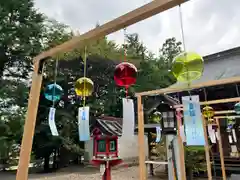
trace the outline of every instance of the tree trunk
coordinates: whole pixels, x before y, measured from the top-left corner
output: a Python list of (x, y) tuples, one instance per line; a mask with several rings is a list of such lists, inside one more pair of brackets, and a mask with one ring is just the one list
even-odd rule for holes
[(50, 155), (49, 155), (45, 157), (44, 160), (44, 172), (49, 172), (49, 165)]
[(186, 171), (187, 175), (187, 180), (193, 180), (193, 173), (192, 168), (188, 168), (186, 169), (187, 173)]

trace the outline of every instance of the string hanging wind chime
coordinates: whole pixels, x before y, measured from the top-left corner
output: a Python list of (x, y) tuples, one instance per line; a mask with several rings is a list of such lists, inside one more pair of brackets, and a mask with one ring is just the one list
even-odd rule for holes
[(123, 62), (119, 64), (115, 67), (114, 76), (114, 80), (116, 84), (117, 85), (121, 87), (125, 87), (126, 93), (126, 98), (122, 99), (123, 105), (123, 117), (122, 136), (127, 138), (128, 139), (134, 137), (135, 117), (133, 100), (127, 98), (128, 96), (128, 91), (130, 86), (136, 83), (137, 69), (133, 64), (126, 62), (127, 56), (126, 40), (127, 36), (126, 33), (126, 29), (124, 29), (124, 47), (123, 45), (124, 53), (124, 58)]
[(63, 94), (63, 90), (61, 86), (56, 83), (57, 79), (58, 59), (58, 57), (55, 61), (54, 81), (54, 82), (55, 83), (47, 85), (46, 89), (45, 90), (44, 95), (47, 100), (52, 101), (52, 107), (51, 107), (49, 112), (48, 121), (51, 132), (53, 136), (57, 136), (59, 135), (56, 127), (55, 118), (55, 114), (56, 110), (55, 107), (55, 103), (60, 100)]
[(78, 112), (78, 122), (79, 136), (79, 140), (82, 141), (86, 141), (90, 140), (89, 120), (89, 106), (86, 106), (86, 97), (90, 96), (92, 93), (94, 89), (94, 85), (93, 81), (89, 78), (86, 77), (86, 73), (87, 63), (86, 65), (87, 57), (87, 47), (85, 47), (84, 52), (84, 60), (83, 58), (84, 64), (84, 76), (76, 81), (75, 87), (75, 91), (77, 96), (81, 96), (83, 100), (83, 107), (79, 107)]

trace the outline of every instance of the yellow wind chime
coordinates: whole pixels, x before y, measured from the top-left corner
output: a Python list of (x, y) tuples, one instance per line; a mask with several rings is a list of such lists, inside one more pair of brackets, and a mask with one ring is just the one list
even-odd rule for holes
[(89, 106), (86, 106), (86, 97), (90, 96), (92, 93), (94, 89), (94, 85), (93, 81), (89, 78), (86, 77), (87, 63), (87, 47), (85, 47), (84, 50), (84, 56), (83, 60), (84, 64), (84, 75), (76, 81), (75, 88), (76, 95), (82, 97), (83, 101), (83, 107), (79, 107), (78, 112), (78, 121), (79, 137), (80, 141), (86, 141), (90, 140), (89, 120)]

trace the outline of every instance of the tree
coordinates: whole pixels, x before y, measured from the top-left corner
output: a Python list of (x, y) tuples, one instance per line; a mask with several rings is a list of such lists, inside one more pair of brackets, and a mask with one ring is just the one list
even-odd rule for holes
[(32, 0), (11, 0), (7, 1), (1, 1), (0, 4), (0, 20), (1, 18), (0, 27), (0, 80), (4, 74), (6, 76), (11, 76), (25, 78), (28, 76), (29, 70), (31, 68), (32, 60), (31, 58), (39, 52), (41, 48), (41, 42), (39, 41), (42, 37), (43, 19), (44, 20), (43, 16), (34, 9), (34, 5)]
[(173, 61), (174, 57), (182, 51), (181, 46), (182, 43), (181, 42), (176, 40), (176, 38), (172, 37), (173, 38), (168, 38), (163, 44), (159, 51), (160, 53), (160, 58), (163, 58), (164, 62), (167, 63), (169, 69), (170, 69), (172, 61)]
[(32, 68), (32, 57), (39, 53), (42, 47), (42, 43), (41, 41), (42, 37), (43, 21), (44, 19), (41, 13), (38, 13), (34, 8), (33, 0), (10, 0), (8, 1), (0, 1), (0, 8), (0, 62), (0, 125), (2, 129), (0, 137), (0, 159), (4, 165), (13, 163), (13, 161), (17, 155), (22, 134), (22, 130), (26, 105), (28, 97), (28, 82), (27, 82), (29, 74)]

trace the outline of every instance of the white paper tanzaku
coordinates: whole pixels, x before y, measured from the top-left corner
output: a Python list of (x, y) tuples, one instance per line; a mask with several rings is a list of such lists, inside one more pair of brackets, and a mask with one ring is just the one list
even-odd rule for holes
[(55, 115), (56, 109), (52, 107), (51, 106), (49, 113), (48, 121), (51, 132), (53, 136), (58, 136), (59, 135), (56, 127), (55, 120)]
[(78, 122), (79, 136), (79, 140), (82, 141), (86, 141), (90, 140), (90, 136), (89, 123), (89, 107), (80, 107), (78, 110)]
[(123, 98), (122, 103), (123, 101), (123, 121), (122, 132), (122, 136), (127, 138), (130, 139), (128, 138), (133, 138), (134, 136), (135, 120), (134, 108), (134, 104), (132, 99), (129, 99)]
[(237, 142), (236, 132), (235, 129), (232, 129), (233, 138), (234, 142)]
[(156, 127), (156, 143), (159, 143), (161, 139), (161, 127)]

